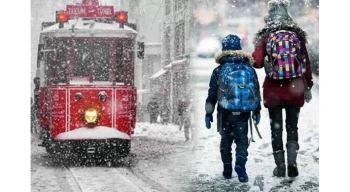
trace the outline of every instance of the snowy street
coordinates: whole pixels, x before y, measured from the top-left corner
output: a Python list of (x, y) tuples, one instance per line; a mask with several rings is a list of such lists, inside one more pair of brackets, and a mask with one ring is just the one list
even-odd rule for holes
[[(183, 130), (179, 131), (179, 127), (173, 124), (167, 125), (143, 123), (138, 123), (133, 136), (131, 152), (129, 161), (130, 167), (128, 163), (115, 167), (107, 167), (105, 163), (100, 165), (90, 164), (83, 166), (70, 166), (64, 167), (54, 164), (43, 148), (36, 146), (40, 143), (36, 136), (32, 135), (32, 164), (31, 173), (32, 191), (116, 191), (275, 191), (318, 191), (319, 187), (318, 175), (319, 165), (318, 142), (319, 138), (318, 127), (318, 104), (319, 100), (317, 88), (319, 79), (314, 78), (313, 100), (302, 108), (299, 123), (299, 133), (300, 149), (298, 159), (300, 175), (290, 184), (287, 177), (283, 179), (272, 177), (272, 171), (275, 165), (273, 160), (267, 108), (262, 108), (262, 119), (258, 127), (264, 139), (260, 140), (254, 131), (255, 143), (250, 143), (247, 167), (247, 172), (249, 176), (249, 182), (245, 184), (239, 183), (236, 175), (230, 180), (224, 180), (222, 176), (222, 164), (219, 150), (220, 136), (216, 129), (216, 117), (210, 130), (206, 129), (204, 123), (204, 104), (207, 93), (207, 88), (203, 87), (200, 82), (196, 91), (197, 105), (193, 132), (194, 136), (190, 142), (185, 142)], [(262, 85), (264, 74), (263, 70), (257, 70)], [(216, 66), (213, 61), (212, 68)]]

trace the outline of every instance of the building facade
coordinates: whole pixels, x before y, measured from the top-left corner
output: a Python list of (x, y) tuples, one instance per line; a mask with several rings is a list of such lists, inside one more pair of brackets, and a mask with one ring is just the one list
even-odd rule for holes
[[(190, 54), (190, 27), (193, 21), (192, 17), (191, 0), (155, 0), (151, 1), (143, 0), (130, 0), (126, 9), (129, 13), (131, 22), (136, 22), (138, 29), (139, 42), (144, 42), (145, 48), (145, 56), (143, 60), (138, 60), (135, 71), (139, 71), (139, 75), (135, 75), (135, 81), (138, 88), (138, 100), (140, 105), (139, 109), (145, 109), (147, 104), (152, 98), (156, 98), (161, 110), (162, 108), (166, 108), (170, 109), (170, 122), (177, 123), (177, 102), (188, 95), (190, 78), (188, 69)], [(140, 119), (147, 120), (147, 116)], [(123, 1), (121, 5), (126, 4)]]
[(162, 53), (162, 65), (163, 74), (158, 77), (161, 84), (160, 92), (164, 95), (164, 102), (168, 104), (171, 112), (171, 122), (176, 123), (178, 122), (177, 108), (179, 100), (190, 98), (190, 88), (189, 84), (190, 80), (189, 66), (190, 62), (191, 44), (191, 26), (193, 26), (193, 17), (191, 5), (192, 5), (191, 0), (178, 0), (174, 1), (170, 0), (165, 0), (164, 15), (162, 23), (162, 46), (163, 44)]
[(138, 121), (146, 121), (150, 120), (146, 110), (148, 102), (154, 97), (160, 97), (157, 93), (158, 87), (153, 81), (153, 78), (162, 67), (161, 62), (162, 48), (161, 33), (162, 29), (161, 27), (164, 5), (161, 0), (128, 0), (130, 1), (121, 0), (121, 5), (125, 11), (128, 11), (129, 18), (129, 22), (137, 25), (138, 36), (137, 41), (144, 43), (144, 59), (137, 59), (135, 63), (135, 85), (138, 91), (137, 98), (138, 96), (138, 102), (139, 116)]

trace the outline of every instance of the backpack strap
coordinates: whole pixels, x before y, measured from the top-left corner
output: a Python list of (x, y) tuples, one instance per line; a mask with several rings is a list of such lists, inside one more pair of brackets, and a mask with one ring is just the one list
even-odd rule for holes
[(295, 57), (295, 58), (301, 66), (302, 68), (306, 68), (306, 60), (305, 62), (303, 61), (307, 58), (306, 57), (303, 53), (301, 43), (300, 41), (300, 46), (301, 46), (297, 51), (297, 57)]
[(249, 112), (249, 123), (251, 136), (248, 142), (248, 147), (250, 144), (250, 142), (255, 142), (254, 138), (253, 137), (253, 129), (252, 122), (251, 113), (253, 112)]
[(272, 41), (271, 37), (273, 33), (276, 33), (274, 32), (273, 32), (269, 34), (268, 37), (268, 42), (270, 45), (269, 49), (266, 50), (267, 52), (269, 62), (271, 63), (272, 59), (271, 49), (272, 47), (271, 43)]

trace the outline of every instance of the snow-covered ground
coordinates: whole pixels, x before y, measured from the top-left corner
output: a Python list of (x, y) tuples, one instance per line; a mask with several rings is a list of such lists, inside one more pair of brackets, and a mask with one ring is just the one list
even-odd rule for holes
[(179, 127), (180, 126), (173, 124), (163, 125), (160, 123), (153, 123), (153, 124), (142, 122), (137, 122), (134, 131), (133, 137), (146, 137), (150, 139), (154, 139), (162, 141), (178, 142), (185, 141), (185, 137), (183, 128), (180, 132)]

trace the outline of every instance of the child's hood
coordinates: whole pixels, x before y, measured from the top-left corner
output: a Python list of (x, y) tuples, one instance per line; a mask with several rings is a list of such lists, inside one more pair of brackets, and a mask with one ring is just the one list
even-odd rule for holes
[(254, 63), (254, 60), (252, 56), (251, 55), (240, 50), (224, 50), (226, 51), (221, 51), (220, 54), (219, 52), (215, 58), (216, 63), (220, 64), (224, 64), (225, 63), (220, 63), (220, 59), (221, 59), (225, 57), (236, 57), (247, 58), (249, 61), (249, 63), (252, 67)]

